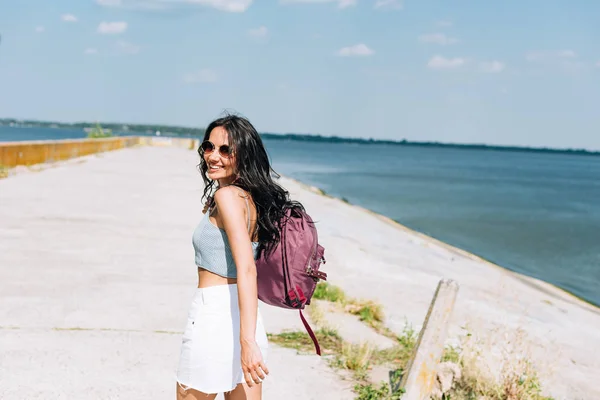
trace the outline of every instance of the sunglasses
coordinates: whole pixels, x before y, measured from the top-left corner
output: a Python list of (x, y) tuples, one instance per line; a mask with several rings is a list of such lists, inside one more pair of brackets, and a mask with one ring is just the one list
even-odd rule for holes
[[(201, 148), (204, 154), (210, 154), (214, 151), (216, 147), (211, 141), (207, 140), (201, 144)], [(229, 158), (232, 154), (233, 151), (229, 145), (221, 145), (218, 149), (220, 155), (225, 158)]]

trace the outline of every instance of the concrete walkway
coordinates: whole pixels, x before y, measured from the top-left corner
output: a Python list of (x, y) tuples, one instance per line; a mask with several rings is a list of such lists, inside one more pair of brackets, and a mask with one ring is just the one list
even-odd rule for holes
[[(196, 281), (191, 235), (201, 216), (202, 181), (195, 167), (198, 161), (196, 152), (178, 148), (141, 147), (106, 153), (39, 172), (25, 172), (0, 181), (0, 399), (171, 399), (175, 389), (174, 375), (183, 326)], [(548, 394), (557, 400), (600, 400), (600, 387), (595, 383), (600, 373), (600, 311), (550, 285), (508, 271), (401, 226), (365, 210), (319, 194), (294, 181), (284, 178), (281, 183), (304, 205), (318, 224), (319, 237), (326, 250), (328, 280), (353, 297), (372, 299), (384, 306), (387, 326), (400, 333), (407, 321), (418, 331), (440, 278), (458, 280), (460, 288), (449, 332), (450, 341), (468, 333), (484, 339), (484, 354), (494, 359), (498, 368), (523, 356), (532, 361)], [(265, 383), (265, 399), (354, 399), (350, 383), (337, 377), (326, 365), (325, 360), (272, 346), (269, 361), (272, 373)], [(295, 312), (263, 306), (262, 310), (268, 332), (303, 328)], [(346, 340), (356, 340), (363, 333), (353, 328)]]
[[(191, 242), (192, 232), (201, 217), (201, 198), (202, 181), (195, 169), (198, 154), (184, 149), (143, 147), (116, 151), (86, 158), (81, 161), (36, 172), (26, 172), (0, 181), (0, 400), (40, 399), (171, 399), (175, 393), (175, 371), (182, 331), (197, 278)], [(297, 356), (295, 351), (272, 346), (269, 356), (271, 373), (264, 385), (264, 399), (352, 399), (350, 384), (339, 379), (318, 356)], [(268, 332), (301, 326), (296, 312), (261, 306)]]

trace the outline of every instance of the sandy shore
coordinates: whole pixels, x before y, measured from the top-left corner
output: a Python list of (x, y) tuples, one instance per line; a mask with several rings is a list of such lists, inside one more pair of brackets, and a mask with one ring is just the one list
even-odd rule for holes
[[(182, 328), (196, 280), (190, 236), (201, 215), (201, 180), (195, 169), (197, 154), (182, 148), (144, 148), (120, 150), (39, 172), (25, 172), (0, 181), (0, 399), (72, 398), (117, 399), (134, 395), (151, 399), (169, 398), (174, 390), (174, 373)], [(593, 353), (600, 348), (600, 311), (553, 286), (512, 273), (469, 254), (412, 231), (371, 212), (322, 195), (300, 183), (282, 177), (282, 182), (318, 222), (320, 241), (326, 249), (328, 280), (353, 296), (373, 299), (384, 305), (388, 325), (399, 333), (408, 321), (418, 330), (440, 278), (453, 278), (461, 285), (451, 327), (451, 339), (463, 333), (464, 325), (488, 338), (495, 350), (507, 345), (507, 335), (521, 327), (528, 337), (522, 340), (543, 372), (542, 381), (556, 399), (599, 399), (600, 391), (593, 378), (600, 375), (600, 359)], [(281, 393), (297, 393), (303, 399), (353, 399), (349, 383), (339, 380), (317, 356), (299, 356), (292, 351), (272, 346), (272, 375), (265, 385), (265, 399), (281, 399)], [(296, 313), (261, 306), (269, 333), (301, 326)]]

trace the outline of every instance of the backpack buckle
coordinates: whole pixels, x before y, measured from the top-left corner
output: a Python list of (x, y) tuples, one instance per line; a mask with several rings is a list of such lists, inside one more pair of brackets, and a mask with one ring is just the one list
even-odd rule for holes
[(288, 292), (288, 296), (290, 301), (290, 305), (295, 308), (297, 308), (301, 305), (299, 300), (297, 297), (296, 292), (292, 289), (291, 288)]
[(290, 300), (290, 305), (295, 308), (300, 308), (304, 305), (307, 300), (303, 292), (300, 288), (301, 287), (296, 286), (296, 290), (292, 289), (291, 288), (288, 292), (288, 296)]

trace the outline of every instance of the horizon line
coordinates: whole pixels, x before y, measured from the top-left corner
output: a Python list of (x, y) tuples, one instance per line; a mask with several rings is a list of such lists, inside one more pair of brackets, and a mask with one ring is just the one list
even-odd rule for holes
[[(341, 142), (351, 142), (369, 144), (386, 144), (416, 146), (476, 148), (494, 150), (566, 153), (573, 153), (593, 155), (600, 155), (600, 149), (596, 150), (571, 147), (567, 148), (520, 145), (489, 144), (472, 142), (468, 143), (462, 142), (445, 142), (433, 140), (425, 141), (402, 139), (391, 139), (341, 136), (333, 135), (326, 136), (322, 134), (314, 133), (273, 132), (259, 131), (260, 135), (275, 139), (288, 138), (294, 140)], [(35, 119), (23, 119), (8, 117), (10, 118), (0, 118), (0, 126), (4, 126), (4, 122), (22, 124), (59, 125), (63, 125), (49, 128), (83, 128), (82, 125), (121, 126), (134, 126), (150, 128), (163, 128), (180, 129), (192, 131), (205, 131), (205, 127), (193, 127), (182, 125), (172, 125), (156, 123), (136, 123), (88, 121), (66, 122)], [(193, 135), (193, 133), (185, 133), (169, 132), (178, 136), (184, 134)], [(145, 133), (134, 130), (129, 132)]]

